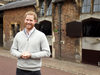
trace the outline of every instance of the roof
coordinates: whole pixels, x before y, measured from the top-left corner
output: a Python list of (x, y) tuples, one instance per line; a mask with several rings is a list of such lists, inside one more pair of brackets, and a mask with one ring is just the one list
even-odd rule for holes
[(52, 0), (52, 2), (56, 3), (56, 2), (67, 1), (65, 0)]
[(27, 6), (34, 5), (36, 4), (36, 0), (17, 0), (19, 1), (12, 2), (2, 6), (0, 6), (0, 11), (3, 10), (11, 9), (16, 8)]

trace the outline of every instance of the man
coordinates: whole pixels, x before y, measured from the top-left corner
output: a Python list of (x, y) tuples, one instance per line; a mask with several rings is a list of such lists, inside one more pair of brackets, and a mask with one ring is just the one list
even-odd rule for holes
[(34, 12), (30, 11), (25, 14), (25, 19), (24, 21), (25, 25), (25, 29), (22, 31), (16, 34), (16, 35), (13, 42), (11, 49), (11, 54), (16, 57), (18, 58), (17, 63), (16, 75), (41, 75), (40, 68), (41, 70), (41, 58), (45, 57), (49, 57), (50, 55), (50, 50), (47, 39), (46, 38), (45, 34), (37, 30), (34, 26), (36, 22), (37, 18), (37, 16)]

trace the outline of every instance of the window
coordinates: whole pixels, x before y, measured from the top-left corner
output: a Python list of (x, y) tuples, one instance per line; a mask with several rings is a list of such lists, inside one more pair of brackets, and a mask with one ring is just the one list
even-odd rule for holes
[(49, 16), (52, 15), (52, 2), (51, 2), (47, 10), (46, 16), (47, 15)]
[(50, 21), (43, 20), (45, 21), (40, 22), (39, 27), (40, 32), (41, 31), (46, 35), (52, 35), (52, 27), (51, 29), (52, 25)]
[(44, 1), (40, 10), (40, 16), (44, 16), (44, 10), (45, 6), (44, 8)]
[(82, 2), (82, 9), (81, 13), (87, 13), (100, 12), (100, 0), (82, 0), (81, 4)]
[(15, 36), (15, 25), (11, 25), (12, 29), (12, 34), (14, 38)]
[(100, 11), (100, 0), (94, 0), (94, 10), (92, 11), (96, 12)]
[(82, 3), (82, 13), (90, 13), (91, 11), (91, 0), (83, 0)]
[(82, 27), (84, 28), (82, 28), (83, 32), (83, 37), (100, 37), (100, 20), (99, 19), (91, 18), (86, 20), (85, 19), (82, 23)]
[(12, 24), (11, 26), (12, 30), (12, 36), (15, 37), (15, 36), (20, 30), (20, 25), (18, 24), (14, 25), (16, 24)]

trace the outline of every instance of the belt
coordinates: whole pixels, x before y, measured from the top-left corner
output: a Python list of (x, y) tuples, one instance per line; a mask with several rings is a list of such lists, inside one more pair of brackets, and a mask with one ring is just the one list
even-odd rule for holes
[(18, 70), (26, 72), (39, 72), (41, 70), (35, 71), (24, 70), (17, 68), (17, 70)]

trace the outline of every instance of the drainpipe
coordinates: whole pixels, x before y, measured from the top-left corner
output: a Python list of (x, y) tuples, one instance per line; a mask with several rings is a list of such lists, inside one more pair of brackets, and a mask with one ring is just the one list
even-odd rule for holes
[(61, 4), (59, 3), (57, 4), (58, 8), (59, 20), (59, 60), (61, 60)]

